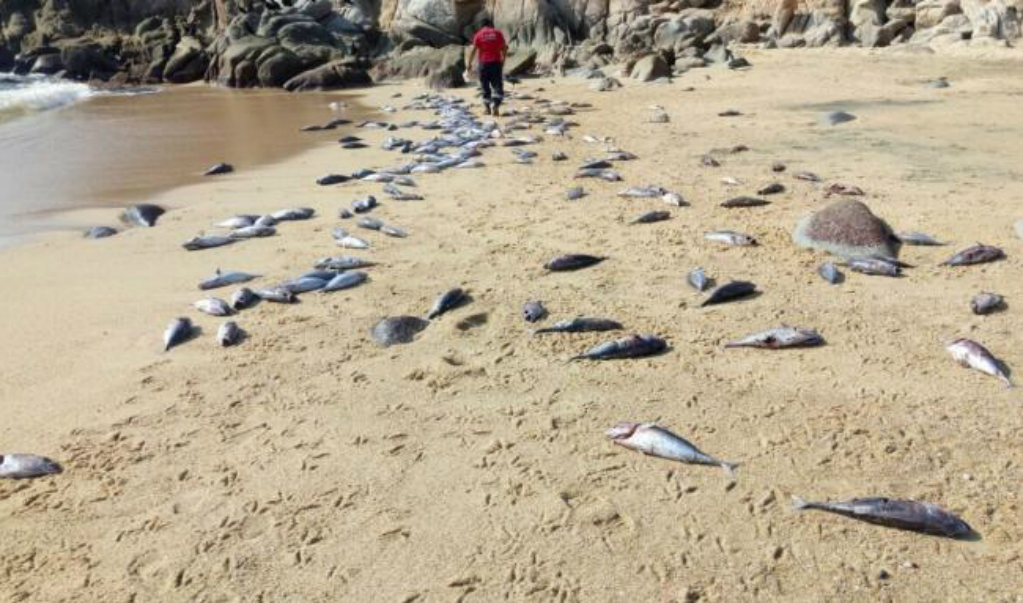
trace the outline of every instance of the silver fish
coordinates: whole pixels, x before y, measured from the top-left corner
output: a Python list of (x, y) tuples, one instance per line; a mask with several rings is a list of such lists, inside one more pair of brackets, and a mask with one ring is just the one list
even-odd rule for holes
[(389, 225), (385, 225), (380, 228), (380, 232), (385, 235), (396, 238), (406, 238), (408, 235), (407, 231), (402, 228), (395, 226)]
[(209, 249), (228, 245), (236, 241), (232, 238), (227, 236), (217, 235), (208, 235), (204, 236), (197, 236), (185, 242), (182, 246), (186, 250), (191, 251)]
[(371, 230), (380, 230), (385, 224), (383, 221), (376, 218), (368, 217), (361, 217), (356, 223), (359, 227)]
[(677, 193), (673, 192), (667, 192), (661, 196), (661, 200), (669, 205), (676, 207), (683, 207), (687, 205), (687, 204), (681, 195)]
[(277, 287), (279, 288), (263, 289), (257, 290), (254, 292), (260, 299), (268, 302), (281, 303), (294, 303), (298, 301), (296, 295), (287, 289)]
[(232, 314), (231, 307), (224, 300), (217, 298), (208, 298), (195, 302), (194, 307), (201, 312), (213, 316), (227, 316)]
[(821, 182), (822, 178), (816, 174), (812, 172), (806, 171), (798, 171), (793, 174), (793, 177), (800, 180), (811, 182)]
[(300, 294), (323, 289), (328, 282), (323, 279), (304, 277), (290, 280), (279, 284), (276, 288), (286, 290), (294, 294)]
[(310, 219), (315, 213), (314, 209), (306, 207), (302, 207), (298, 208), (292, 208), (280, 210), (271, 214), (271, 217), (279, 222), (282, 221), (294, 221)]
[(628, 198), (656, 198), (665, 195), (668, 191), (662, 187), (656, 186), (646, 186), (642, 187), (630, 187), (618, 193), (617, 197)]
[(33, 454), (15, 453), (0, 454), (0, 479), (27, 479), (62, 473), (63, 469), (59, 464), (47, 458)]
[(692, 287), (701, 292), (705, 291), (712, 286), (713, 280), (706, 275), (704, 269), (700, 268), (696, 268), (687, 274), (687, 281)]
[(684, 463), (721, 467), (733, 480), (737, 464), (719, 460), (703, 452), (690, 442), (667, 429), (652, 423), (639, 423), (622, 422), (604, 433), (616, 444), (648, 455)]
[(428, 313), (427, 318), (431, 320), (469, 301), (467, 294), (462, 288), (454, 288), (447, 291), (437, 298)]
[(843, 279), (843, 275), (834, 263), (830, 262), (825, 262), (818, 267), (818, 274), (825, 280), (832, 284), (839, 284)]
[(242, 331), (234, 321), (227, 321), (219, 327), (217, 334), (217, 342), (223, 347), (229, 347), (241, 341), (243, 335)]
[(1013, 383), (1000, 364), (990, 352), (981, 344), (965, 338), (953, 340), (946, 348), (956, 362), (965, 367), (969, 367), (999, 379), (1005, 383), (1007, 387), (1013, 387)]
[(371, 247), (370, 243), (360, 238), (352, 236), (346, 236), (336, 241), (338, 245), (344, 248), (355, 249), (367, 249)]
[(248, 308), (254, 304), (259, 299), (252, 290), (246, 287), (243, 287), (232, 294), (230, 302), (232, 308), (236, 311)]
[(1004, 306), (1004, 297), (996, 293), (982, 292), (974, 297), (971, 301), (971, 308), (974, 314), (979, 315), (984, 315), (992, 313), (1000, 309)]
[(260, 217), (253, 215), (246, 215), (237, 215), (220, 222), (215, 225), (222, 228), (236, 229), (250, 226)]
[(368, 279), (368, 275), (364, 272), (358, 271), (349, 271), (340, 273), (334, 277), (321, 289), (321, 293), (328, 293), (354, 287), (360, 285)]
[(252, 225), (252, 226), (239, 228), (231, 232), (228, 236), (233, 239), (241, 239), (258, 238), (272, 236), (276, 234), (276, 229), (271, 226)]
[(793, 347), (808, 347), (822, 345), (825, 341), (817, 332), (811, 329), (804, 329), (785, 326), (765, 330), (726, 344), (724, 348), (748, 347), (770, 349), (779, 349)]
[(971, 265), (996, 261), (1006, 257), (1004, 251), (995, 247), (978, 243), (974, 246), (959, 252), (947, 260), (940, 264), (944, 266), (958, 266)]
[(945, 244), (936, 240), (931, 236), (925, 233), (913, 231), (908, 232), (901, 232), (897, 234), (897, 237), (902, 243), (913, 246), (941, 246)]
[(852, 270), (863, 274), (893, 277), (897, 277), (901, 275), (901, 268), (899, 264), (883, 258), (872, 258), (852, 258), (847, 261), (846, 265)]
[(848, 502), (828, 503), (808, 502), (798, 497), (793, 497), (793, 505), (795, 510), (815, 509), (856, 519), (877, 525), (953, 538), (962, 538), (971, 536), (975, 533), (967, 523), (950, 513), (931, 503), (883, 498), (866, 498), (854, 499)]
[(247, 282), (259, 277), (258, 275), (235, 271), (229, 272), (222, 272), (219, 268), (213, 276), (201, 281), (199, 285), (199, 290), (206, 290)]
[(173, 320), (168, 326), (164, 333), (163, 339), (164, 345), (164, 351), (167, 351), (173, 347), (182, 343), (190, 338), (193, 333), (193, 327), (191, 322), (188, 318), (180, 317)]
[(138, 204), (130, 206), (123, 214), (121, 218), (124, 222), (144, 227), (154, 227), (158, 219), (166, 210), (159, 206), (151, 204)]
[(316, 269), (342, 271), (347, 270), (370, 267), (374, 265), (374, 263), (366, 259), (353, 256), (345, 256), (343, 255), (324, 258), (318, 261), (315, 265)]
[(577, 318), (555, 322), (552, 326), (535, 330), (533, 334), (556, 333), (602, 332), (613, 330), (619, 330), (625, 328), (618, 322), (610, 319), (578, 317)]
[(756, 239), (749, 235), (727, 230), (712, 231), (704, 234), (705, 239), (730, 245), (737, 246), (753, 246), (757, 245)]
[(252, 226), (263, 227), (272, 227), (278, 225), (278, 220), (270, 215), (263, 215), (256, 219)]
[(651, 335), (641, 335), (635, 334), (628, 337), (603, 343), (593, 347), (587, 351), (571, 358), (570, 360), (604, 360), (634, 358), (657, 354), (667, 349), (667, 343), (664, 339)]

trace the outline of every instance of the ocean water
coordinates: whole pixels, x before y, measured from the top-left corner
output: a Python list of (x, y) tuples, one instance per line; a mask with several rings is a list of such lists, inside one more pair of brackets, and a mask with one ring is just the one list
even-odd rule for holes
[(345, 115), (331, 109), (330, 103), (347, 98), (337, 93), (293, 94), (278, 90), (232, 90), (202, 85), (110, 91), (92, 89), (86, 84), (33, 76), (27, 77), (0, 74), (0, 243), (43, 229), (81, 228), (69, 210), (102, 207), (116, 208), (146, 200), (165, 190), (202, 181), (202, 172), (214, 163), (227, 162), (235, 165), (239, 177), (252, 168), (278, 161), (316, 145), (332, 144), (346, 132), (301, 133), (300, 126), (323, 123)]

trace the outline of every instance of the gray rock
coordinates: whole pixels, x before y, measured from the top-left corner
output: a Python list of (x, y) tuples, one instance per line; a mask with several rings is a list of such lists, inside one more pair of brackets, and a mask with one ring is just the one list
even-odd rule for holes
[(260, 60), (257, 72), (257, 77), (260, 84), (265, 87), (281, 87), (289, 80), (303, 72), (308, 63), (292, 52), (282, 47), (277, 47), (267, 52)]
[(417, 334), (424, 330), (431, 323), (420, 318), (412, 316), (399, 316), (385, 318), (378, 322), (371, 330), (371, 334), (375, 341), (384, 348), (397, 344), (404, 344), (412, 342)]
[(536, 66), (537, 52), (532, 49), (525, 49), (510, 54), (506, 59), (504, 66), (504, 74), (507, 76), (519, 76), (529, 73)]
[(164, 68), (163, 79), (169, 83), (182, 84), (200, 80), (206, 72), (209, 60), (200, 41), (193, 37), (183, 37), (179, 42)]
[(644, 82), (649, 82), (661, 78), (670, 77), (671, 73), (671, 69), (662, 57), (657, 54), (651, 54), (637, 61), (633, 67), (630, 75), (633, 79), (637, 79)]
[(882, 220), (873, 214), (865, 204), (858, 201), (845, 200), (836, 202), (800, 220), (793, 234), (793, 240), (799, 246), (828, 252), (845, 258), (868, 257), (880, 257), (895, 258), (898, 250), (897, 242), (890, 227)]
[(292, 92), (312, 90), (323, 90), (338, 89), (368, 86), (373, 83), (368, 73), (363, 69), (337, 61), (312, 69), (290, 79), (284, 85), (285, 89)]

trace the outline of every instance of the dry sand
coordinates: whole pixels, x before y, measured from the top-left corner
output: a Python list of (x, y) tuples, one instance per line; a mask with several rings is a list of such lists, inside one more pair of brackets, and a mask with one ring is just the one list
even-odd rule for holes
[[(2, 450), (43, 453), (67, 464), (61, 477), (0, 484), (0, 599), (7, 601), (761, 601), (1019, 601), (1023, 592), (1022, 393), (953, 363), (943, 345), (958, 335), (980, 340), (1011, 367), (1022, 368), (1023, 243), (1012, 230), (1022, 213), (1020, 167), (1023, 84), (1016, 55), (983, 58), (852, 51), (751, 52), (752, 71), (698, 70), (667, 85), (630, 84), (621, 92), (593, 93), (579, 80), (533, 80), (516, 89), (554, 99), (594, 102), (568, 140), (547, 139), (536, 166), (516, 165), (506, 148), (486, 152), (487, 169), (418, 177), (426, 202), (385, 203), (375, 214), (412, 232), (404, 241), (373, 235), (371, 283), (327, 298), (309, 294), (296, 307), (264, 304), (237, 318), (251, 338), (235, 349), (219, 349), (212, 338), (219, 322), (192, 311), (197, 282), (218, 267), (263, 273), (263, 284), (306, 271), (318, 257), (340, 253), (329, 234), (339, 208), (380, 185), (315, 186), (318, 175), (399, 163), (397, 154), (320, 147), (285, 163), (173, 191), (156, 201), (174, 207), (154, 229), (134, 229), (102, 242), (56, 232), (2, 253)], [(901, 280), (851, 274), (843, 286), (829, 286), (814, 273), (823, 256), (793, 247), (788, 233), (799, 217), (825, 202), (821, 188), (790, 177), (799, 168), (865, 188), (869, 205), (897, 228), (928, 231), (952, 245), (904, 250), (902, 259), (916, 266)], [(831, 515), (790, 510), (791, 494), (817, 500), (883, 495), (933, 501), (959, 514), (983, 535), (978, 542), (957, 542), (876, 527)], [(659, 358), (608, 363), (565, 363), (567, 357), (609, 337), (598, 334), (532, 337), (519, 312), (528, 299), (542, 299), (556, 319), (582, 314), (618, 318), (632, 331), (662, 334), (674, 349)], [(626, 226), (626, 220), (663, 203), (615, 198), (622, 185), (587, 181), (588, 198), (563, 201), (576, 163), (601, 151), (581, 140), (585, 133), (610, 136), (642, 159), (620, 166), (628, 185), (657, 184), (680, 191), (692, 204), (658, 225)], [(718, 469), (674, 464), (612, 446), (601, 432), (620, 420), (655, 420), (687, 436), (708, 452), (742, 464), (733, 486)], [(316, 207), (319, 218), (281, 226), (279, 236), (203, 252), (185, 253), (179, 244), (224, 216), (301, 205)], [(476, 302), (439, 319), (413, 344), (382, 350), (369, 339), (368, 328), (383, 315), (424, 314), (435, 295), (456, 284), (471, 289)], [(783, 323), (820, 329), (829, 345), (802, 351), (723, 350), (728, 339)], [(752, 301), (705, 309), (683, 279), (697, 265), (719, 279), (750, 278), (764, 293)], [(949, 254), (976, 241), (1005, 247), (1007, 261), (960, 269), (937, 267)], [(716, 204), (778, 179), (790, 189), (765, 208), (726, 211)], [(609, 255), (599, 267), (572, 274), (544, 274), (542, 263), (564, 251)], [(191, 316), (204, 330), (199, 340), (161, 354), (161, 331), (177, 315)], [(714, 227), (749, 231), (762, 241), (757, 248), (723, 248), (701, 237)], [(978, 290), (997, 290), (1010, 300), (1007, 312), (973, 317), (968, 301)], [(741, 144), (752, 150), (723, 157), (720, 169), (700, 167), (701, 154)], [(833, 106), (860, 119), (832, 129), (817, 125), (818, 115)], [(375, 107), (416, 86), (380, 86), (362, 101)], [(668, 109), (670, 124), (644, 123), (654, 102)], [(945, 75), (953, 87), (933, 90), (920, 81)], [(718, 182), (726, 174), (747, 183), (736, 192)], [(553, 150), (565, 150), (572, 161), (551, 163)], [(784, 175), (769, 171), (774, 160), (790, 166)], [(718, 118), (729, 107), (744, 116)]]

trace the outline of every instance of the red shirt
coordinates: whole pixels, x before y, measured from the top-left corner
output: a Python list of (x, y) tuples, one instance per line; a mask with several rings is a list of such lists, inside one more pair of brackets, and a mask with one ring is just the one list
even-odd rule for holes
[(502, 53), (505, 46), (505, 41), (502, 33), (497, 29), (490, 27), (485, 27), (477, 32), (473, 40), (473, 45), (478, 49), (479, 63), (498, 63), (502, 61)]

